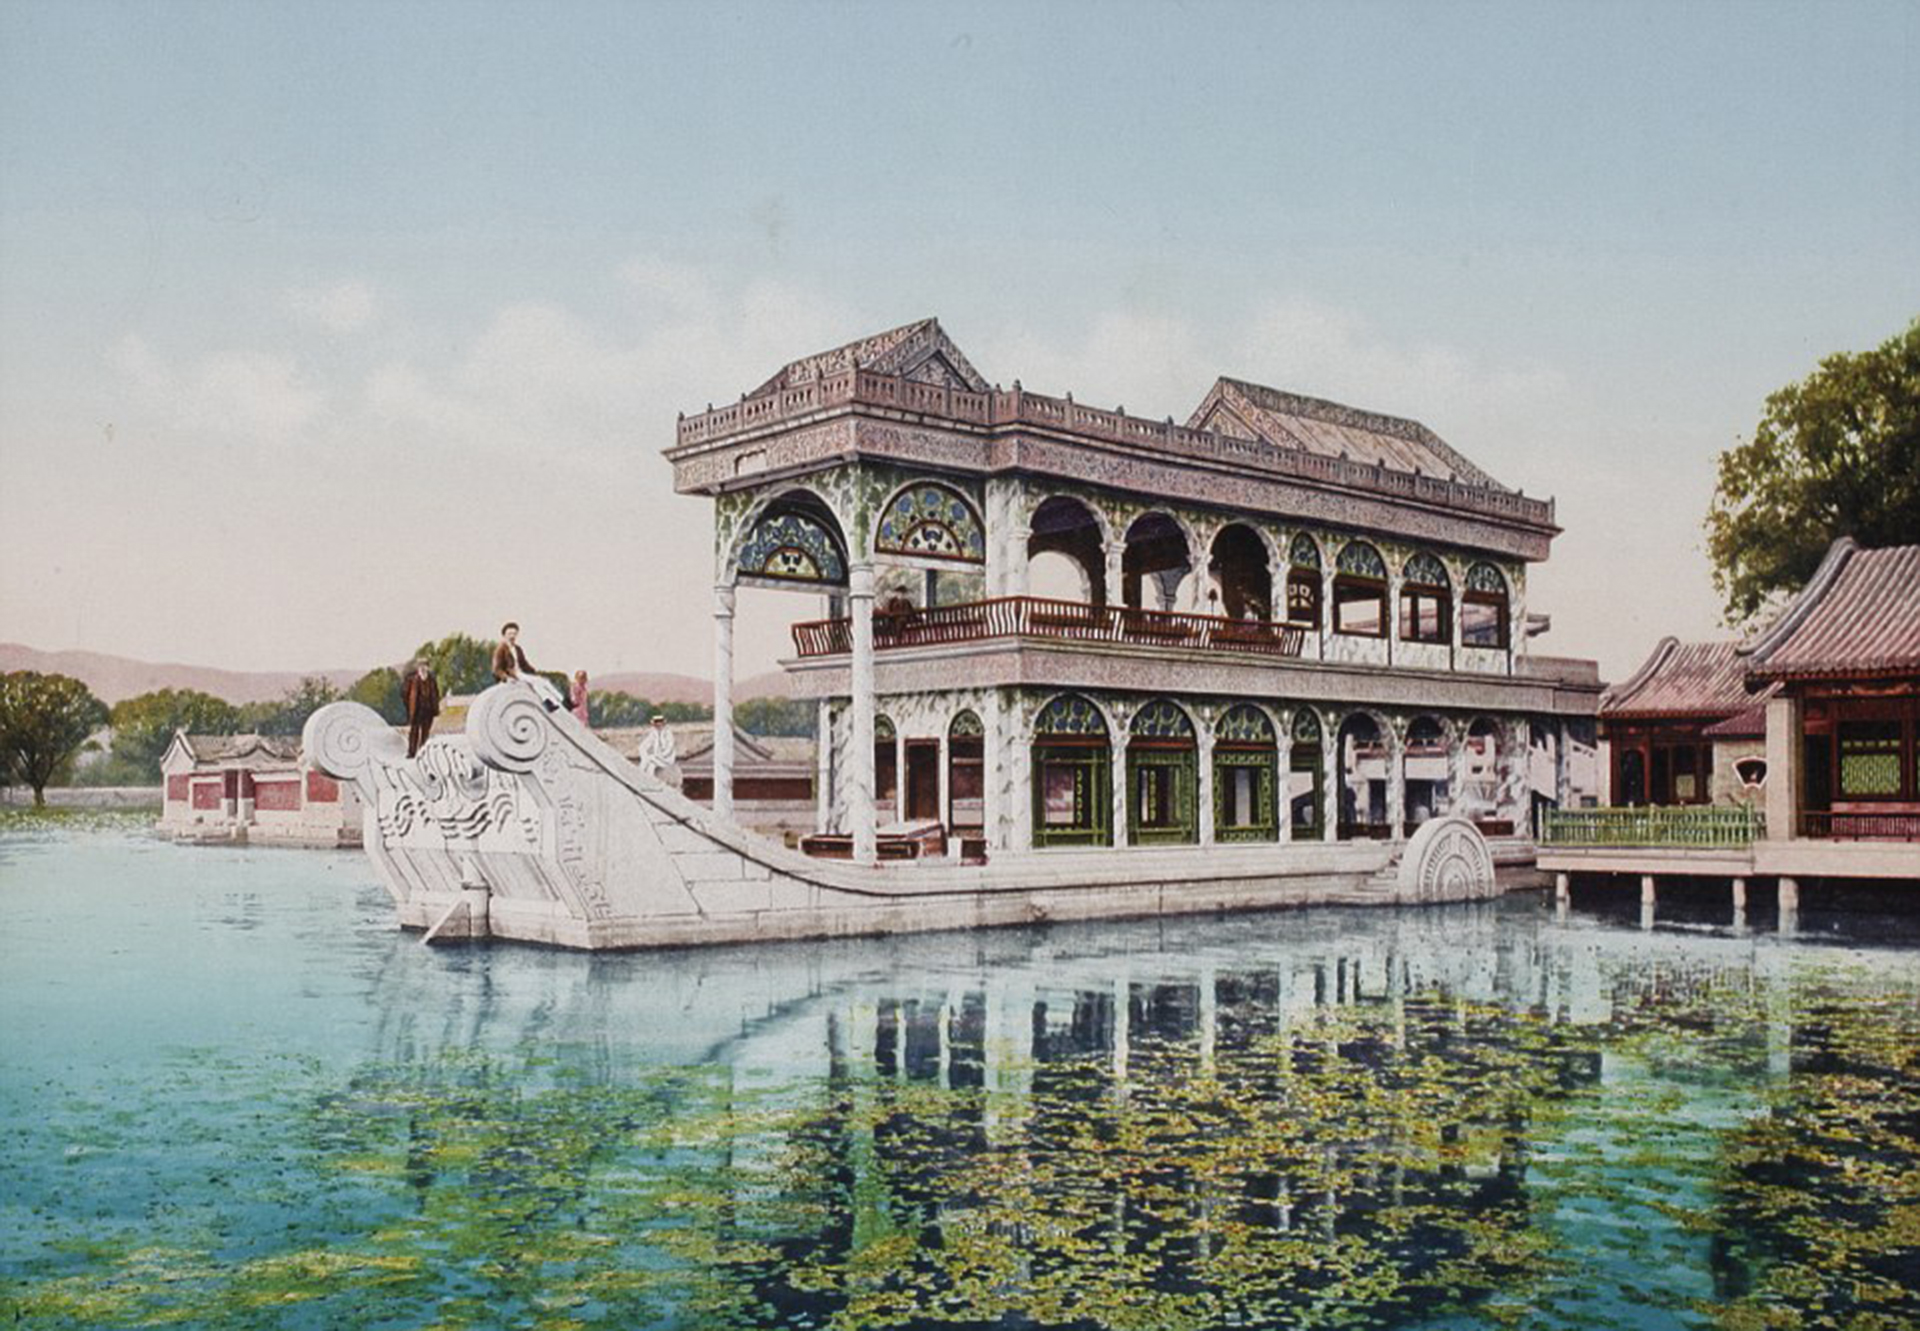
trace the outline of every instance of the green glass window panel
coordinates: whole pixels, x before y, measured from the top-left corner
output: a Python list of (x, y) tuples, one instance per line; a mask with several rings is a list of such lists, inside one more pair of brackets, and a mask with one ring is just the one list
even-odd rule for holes
[(1127, 763), (1129, 834), (1134, 844), (1183, 844), (1197, 842), (1197, 763), (1193, 751), (1146, 750), (1130, 752)]
[(893, 741), (896, 737), (896, 730), (890, 719), (883, 715), (877, 715), (874, 724), (874, 731), (876, 742), (883, 741)]
[(1222, 842), (1272, 840), (1277, 838), (1276, 801), (1276, 760), (1273, 754), (1232, 753), (1218, 756), (1215, 761), (1213, 795), (1215, 819), (1215, 840)]
[(1294, 711), (1292, 723), (1292, 736), (1295, 743), (1318, 743), (1322, 737), (1321, 725), (1316, 713), (1309, 707), (1300, 707)]
[(1110, 757), (1107, 750), (1081, 747), (1057, 748), (1036, 745), (1033, 757), (1033, 842), (1035, 846), (1110, 845)]
[(1290, 544), (1289, 559), (1291, 565), (1298, 568), (1318, 570), (1321, 566), (1320, 552), (1314, 541), (1304, 533), (1297, 533)]
[(1387, 577), (1386, 566), (1378, 551), (1369, 543), (1362, 541), (1354, 541), (1345, 546), (1340, 552), (1337, 565), (1339, 571), (1350, 575), (1382, 579)]
[(981, 737), (984, 733), (984, 727), (978, 715), (969, 709), (961, 712), (955, 716), (950, 726), (950, 735), (954, 737)]
[(1839, 757), (1839, 793), (1845, 797), (1898, 797), (1901, 793), (1901, 729), (1899, 721), (1852, 721), (1842, 723), (1838, 734)]

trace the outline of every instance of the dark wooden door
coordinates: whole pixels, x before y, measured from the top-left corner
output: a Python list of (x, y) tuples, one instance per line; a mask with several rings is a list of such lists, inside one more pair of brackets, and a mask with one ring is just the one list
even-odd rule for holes
[(906, 816), (908, 820), (939, 819), (939, 742), (935, 740), (908, 740), (906, 746)]

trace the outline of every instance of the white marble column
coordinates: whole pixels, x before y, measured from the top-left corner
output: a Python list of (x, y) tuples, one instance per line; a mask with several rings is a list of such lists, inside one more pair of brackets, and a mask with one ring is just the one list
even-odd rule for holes
[(1329, 718), (1332, 723), (1323, 732), (1323, 816), (1325, 840), (1338, 841), (1342, 786), (1340, 717), (1334, 716)]
[(1469, 775), (1468, 750), (1468, 722), (1463, 720), (1454, 725), (1449, 736), (1448, 763), (1448, 813), (1463, 810)]
[(1215, 806), (1215, 776), (1213, 759), (1214, 737), (1211, 726), (1203, 721), (1198, 727), (1196, 736), (1197, 782), (1197, 830), (1199, 845), (1214, 845), (1217, 836)]
[(876, 862), (874, 654), (873, 622), (874, 572), (871, 563), (860, 562), (850, 566), (849, 595), (853, 647), (852, 658), (852, 731), (848, 768), (848, 814), (854, 862), (869, 865)]
[(1390, 840), (1399, 841), (1405, 838), (1405, 796), (1406, 736), (1400, 720), (1389, 720), (1384, 738), (1386, 742), (1387, 777), (1386, 790), (1386, 815)]
[(1798, 697), (1782, 694), (1768, 700), (1765, 711), (1767, 776), (1764, 790), (1767, 839), (1778, 846), (1799, 835), (1798, 818), (1805, 779), (1802, 704)]
[[(1105, 563), (1104, 577), (1105, 581), (1106, 602), (1109, 607), (1118, 607), (1125, 604), (1124, 589), (1124, 562), (1125, 546), (1124, 541), (1107, 544), (1104, 549)], [(1143, 588), (1142, 601), (1146, 600)]]
[(822, 698), (817, 705), (816, 738), (816, 831), (824, 833), (830, 830), (833, 776), (832, 764), (833, 736), (830, 701)]
[(735, 607), (735, 589), (731, 584), (717, 583), (714, 588), (714, 653), (712, 759), (712, 811), (717, 819), (730, 822), (734, 816), (733, 796), (734, 740), (732, 698), (733, 674), (733, 638)]
[(1130, 786), (1127, 764), (1128, 734), (1122, 731), (1113, 736), (1112, 760), (1112, 844), (1116, 847), (1124, 847), (1130, 844), (1128, 821)]
[(1321, 623), (1319, 635), (1319, 659), (1327, 659), (1330, 655), (1336, 615), (1334, 599), (1334, 589), (1335, 569), (1331, 558), (1321, 569)]
[(981, 711), (983, 726), (982, 816), (984, 837), (989, 851), (1005, 850), (1012, 843), (1003, 824), (1002, 791), (1003, 774), (1007, 774), (1011, 756), (1002, 751), (1003, 709), (1008, 705), (1001, 690), (993, 689), (986, 694)]
[(1282, 718), (1276, 749), (1276, 792), (1277, 840), (1282, 843), (1292, 842), (1291, 750), (1292, 746), (1290, 714)]

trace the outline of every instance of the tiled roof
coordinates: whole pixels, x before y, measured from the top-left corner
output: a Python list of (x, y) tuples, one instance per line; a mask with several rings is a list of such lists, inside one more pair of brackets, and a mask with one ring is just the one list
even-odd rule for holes
[(196, 762), (211, 762), (230, 761), (248, 757), (258, 757), (294, 762), (300, 759), (300, 741), (293, 737), (269, 737), (251, 733), (230, 735), (183, 735), (190, 755)]
[(1222, 376), (1188, 419), (1188, 427), (1328, 456), (1340, 457), (1493, 489), (1504, 488), (1417, 421), (1383, 415)]
[(1773, 625), (1747, 648), (1747, 670), (1756, 679), (1831, 676), (1865, 676), (1920, 673), (1920, 544), (1867, 549), (1845, 536), (1835, 542), (1809, 582)]
[(1753, 702), (1746, 689), (1744, 665), (1733, 642), (1682, 643), (1671, 636), (1660, 640), (1646, 663), (1630, 679), (1604, 692), (1598, 709), (1601, 718), (1666, 717), (1727, 718), (1748, 708)]
[(1724, 720), (1702, 729), (1702, 736), (1712, 739), (1741, 739), (1764, 738), (1766, 731), (1766, 713), (1768, 701), (1775, 689), (1771, 688), (1744, 710)]
[(936, 319), (928, 318), (796, 360), (748, 395), (754, 397), (808, 383), (827, 375), (855, 368), (985, 393), (989, 386), (940, 327)]

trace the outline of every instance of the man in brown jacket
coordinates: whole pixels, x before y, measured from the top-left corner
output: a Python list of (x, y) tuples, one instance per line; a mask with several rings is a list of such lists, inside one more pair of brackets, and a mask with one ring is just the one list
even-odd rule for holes
[(404, 709), (409, 723), (409, 732), (407, 756), (413, 758), (429, 736), (440, 705), (440, 695), (437, 681), (426, 660), (418, 660), (407, 675), (402, 687)]
[(503, 683), (518, 680), (529, 684), (548, 710), (557, 710), (566, 704), (555, 687), (537, 673), (518, 644), (519, 626), (516, 622), (510, 621), (502, 626), (500, 641), (494, 649), (492, 660), (492, 672), (496, 680)]

